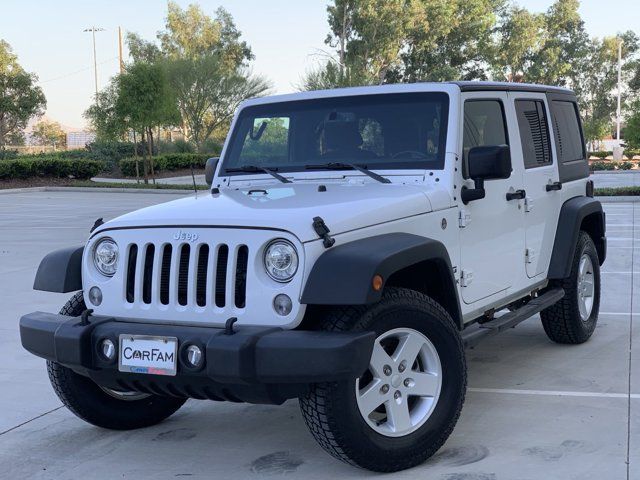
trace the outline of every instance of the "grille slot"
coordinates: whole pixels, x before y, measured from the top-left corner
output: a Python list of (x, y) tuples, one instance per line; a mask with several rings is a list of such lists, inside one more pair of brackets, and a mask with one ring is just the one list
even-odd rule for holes
[(229, 252), (228, 246), (224, 244), (221, 244), (218, 250), (218, 256), (216, 268), (215, 295), (215, 305), (221, 308), (225, 306), (226, 300), (226, 288), (227, 268)]
[(202, 307), (206, 306), (207, 282), (207, 274), (209, 258), (209, 246), (205, 244), (200, 246), (198, 258), (196, 280), (197, 283), (196, 288), (196, 302), (198, 306)]
[(169, 305), (169, 297), (170, 275), (171, 268), (172, 246), (168, 244), (164, 247), (162, 259), (160, 282), (160, 302), (164, 305)]
[(187, 243), (181, 246), (180, 254), (180, 258), (178, 278), (178, 303), (183, 306), (187, 305), (188, 281), (189, 267), (190, 247)]
[(128, 303), (133, 303), (135, 299), (135, 281), (136, 267), (138, 248), (136, 244), (132, 244), (129, 249), (128, 264), (126, 282), (126, 299)]
[(152, 283), (154, 262), (155, 246), (151, 244), (146, 247), (144, 263), (143, 280), (143, 293), (142, 291), (143, 302), (150, 305), (151, 301)]
[(241, 245), (238, 250), (236, 263), (235, 282), (235, 306), (238, 308), (244, 308), (246, 304), (246, 284), (247, 278), (248, 256), (248, 247), (245, 245)]

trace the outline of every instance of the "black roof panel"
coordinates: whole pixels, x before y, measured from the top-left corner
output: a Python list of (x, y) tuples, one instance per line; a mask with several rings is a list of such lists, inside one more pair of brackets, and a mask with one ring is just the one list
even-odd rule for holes
[(455, 81), (453, 82), (448, 82), (458, 85), (461, 91), (494, 91), (498, 90), (505, 91), (542, 92), (549, 92), (571, 94), (575, 94), (572, 90), (562, 87), (534, 84), (527, 83), (505, 82), (471, 81)]

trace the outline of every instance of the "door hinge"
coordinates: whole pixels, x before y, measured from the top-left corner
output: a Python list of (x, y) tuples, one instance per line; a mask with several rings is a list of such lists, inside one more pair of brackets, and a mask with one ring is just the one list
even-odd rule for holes
[(531, 212), (534, 202), (532, 198), (530, 197), (526, 197), (525, 200), (524, 204), (525, 206), (525, 212)]
[(525, 252), (525, 262), (528, 264), (534, 263), (534, 262), (536, 258), (536, 254), (535, 250), (531, 249), (526, 249)]
[(460, 283), (461, 287), (466, 287), (470, 285), (473, 280), (473, 272), (470, 270), (462, 269), (460, 277)]
[(460, 228), (464, 228), (470, 223), (471, 219), (471, 214), (462, 208), (459, 212), (459, 226)]

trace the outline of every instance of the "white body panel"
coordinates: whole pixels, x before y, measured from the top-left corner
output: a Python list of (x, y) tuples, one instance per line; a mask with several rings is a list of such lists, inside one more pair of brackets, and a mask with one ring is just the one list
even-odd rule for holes
[[(284, 184), (266, 174), (221, 176), (221, 161), (213, 185), (219, 187), (219, 194), (201, 193), (197, 196), (139, 210), (110, 221), (97, 229), (88, 242), (83, 261), (83, 285), (88, 306), (88, 289), (99, 285), (104, 297), (102, 304), (93, 308), (96, 314), (153, 322), (222, 326), (229, 317), (237, 317), (240, 324), (295, 328), (303, 319), (306, 306), (299, 304), (303, 288), (314, 263), (326, 251), (312, 226), (313, 218), (321, 215), (338, 245), (385, 233), (406, 232), (438, 240), (444, 244), (451, 259), (464, 321), (471, 321), (492, 308), (500, 308), (545, 284), (560, 208), (565, 199), (584, 194), (586, 178), (568, 183), (559, 192), (546, 192), (544, 184), (558, 179), (555, 145), (551, 140), (554, 161), (551, 166), (525, 171), (513, 99), (526, 97), (545, 98), (544, 93), (464, 92), (455, 84), (412, 84), (312, 92), (263, 98), (245, 102), (241, 107), (282, 101), (353, 95), (432, 91), (446, 92), (450, 99), (444, 169), (440, 170), (375, 170), (391, 180), (392, 184), (382, 184), (356, 171), (308, 171), (282, 173), (293, 182)], [(135, 244), (144, 249), (147, 244), (155, 244), (154, 273), (161, 267), (160, 247), (172, 244), (171, 270), (179, 269), (177, 252), (185, 242), (195, 251), (206, 243), (213, 252), (221, 243), (229, 246), (230, 273), (239, 245), (248, 247), (246, 305), (240, 309), (231, 302), (222, 307), (216, 305), (213, 281), (217, 267), (213, 259), (207, 264), (208, 296), (205, 306), (196, 305), (196, 257), (189, 258), (188, 303), (182, 306), (176, 299), (178, 287), (171, 283), (168, 304), (160, 302), (159, 278), (152, 282), (150, 301), (145, 303), (141, 286), (144, 269), (142, 254), (136, 260), (137, 289), (131, 302), (127, 297), (128, 245)], [(507, 120), (513, 170), (510, 179), (485, 181), (486, 198), (464, 205), (459, 198), (462, 185), (473, 186), (473, 182), (461, 177), (463, 101), (472, 98), (502, 99)], [(278, 283), (267, 276), (263, 264), (264, 248), (275, 238), (286, 238), (296, 247), (300, 261), (298, 271), (290, 283)], [(112, 279), (97, 273), (92, 260), (93, 245), (105, 235), (118, 242), (121, 256), (118, 271)], [(284, 292), (293, 299), (293, 312), (283, 317), (274, 312), (273, 297)], [(533, 201), (533, 211), (525, 212), (525, 200), (505, 201), (506, 192), (524, 188)], [(235, 286), (233, 275), (228, 275), (224, 290), (231, 300)], [(179, 230), (197, 237), (194, 241), (173, 238)], [(527, 248), (537, 252), (536, 260), (527, 264), (525, 258)], [(460, 214), (470, 219), (462, 229), (459, 224)], [(471, 281), (461, 277), (463, 272), (471, 272)], [(319, 184), (326, 185), (326, 191), (318, 191)]]

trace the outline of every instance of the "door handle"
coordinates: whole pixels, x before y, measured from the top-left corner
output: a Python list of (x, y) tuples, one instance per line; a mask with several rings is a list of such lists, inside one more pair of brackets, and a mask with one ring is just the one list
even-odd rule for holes
[(526, 196), (526, 192), (524, 189), (520, 189), (513, 192), (507, 192), (506, 195), (506, 200), (509, 201), (516, 199), (524, 199)]
[(558, 181), (556, 182), (550, 183), (546, 185), (546, 191), (548, 192), (553, 191), (557, 191), (562, 189), (562, 183)]

